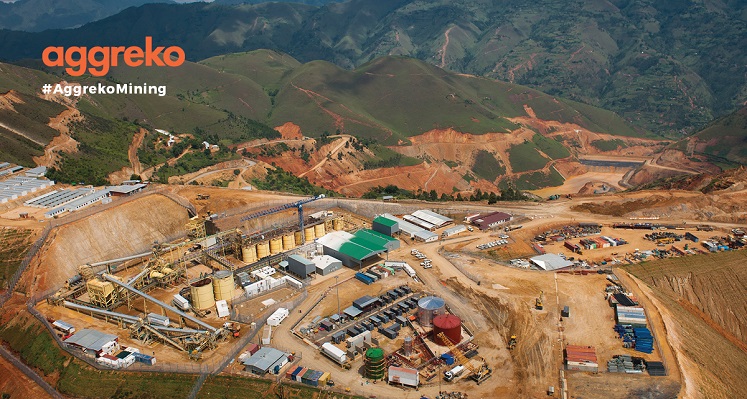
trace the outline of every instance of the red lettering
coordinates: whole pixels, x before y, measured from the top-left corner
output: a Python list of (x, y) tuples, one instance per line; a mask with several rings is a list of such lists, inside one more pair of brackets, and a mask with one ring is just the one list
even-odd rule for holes
[[(110, 66), (110, 60), (109, 58), (110, 54), (108, 50), (110, 49), (98, 46), (95, 46), (90, 49), (88, 53), (88, 63), (91, 67), (88, 68), (88, 70), (91, 74), (91, 75), (99, 77), (104, 76), (108, 73)], [(97, 59), (97, 54), (101, 54), (101, 59)], [(98, 67), (99, 69), (95, 69)]]
[(152, 46), (152, 37), (148, 36), (145, 39), (145, 43), (146, 47), (145, 52), (145, 66), (151, 66), (155, 64), (157, 66), (164, 66), (164, 62), (160, 59), (159, 54), (163, 51), (164, 47), (160, 46), (154, 50)]
[[(164, 63), (171, 67), (177, 67), (183, 64), (185, 60), (185, 54), (182, 48), (175, 46), (169, 46), (164, 52)], [(176, 59), (172, 59), (172, 55), (176, 54)]]
[[(63, 47), (55, 47), (52, 46), (45, 48), (42, 54), (42, 60), (45, 65), (51, 67), (59, 67), (64, 66), (64, 51)], [(55, 60), (51, 60), (49, 56), (53, 54), (57, 55)]]

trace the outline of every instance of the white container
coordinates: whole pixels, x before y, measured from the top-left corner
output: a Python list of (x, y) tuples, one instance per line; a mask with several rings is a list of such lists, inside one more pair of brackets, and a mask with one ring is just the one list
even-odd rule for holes
[(346, 362), (347, 356), (344, 351), (338, 348), (332, 344), (327, 342), (322, 345), (322, 352), (326, 355), (334, 360), (338, 363), (342, 364)]

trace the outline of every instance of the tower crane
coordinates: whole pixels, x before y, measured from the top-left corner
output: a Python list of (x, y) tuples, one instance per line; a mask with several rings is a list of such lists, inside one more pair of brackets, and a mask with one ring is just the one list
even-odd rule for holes
[(303, 205), (326, 197), (323, 193), (322, 194), (294, 202), (267, 209), (250, 214), (242, 218), (241, 221), (243, 222), (279, 212), (296, 207), (298, 211), (299, 223), (302, 244), (306, 243), (304, 231)]

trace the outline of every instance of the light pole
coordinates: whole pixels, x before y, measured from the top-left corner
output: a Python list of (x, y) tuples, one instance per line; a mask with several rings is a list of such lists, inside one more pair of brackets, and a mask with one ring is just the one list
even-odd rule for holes
[(338, 317), (340, 317), (340, 305), (339, 290), (339, 286), (338, 282), (339, 276), (335, 276), (335, 280), (337, 301), (338, 312), (337, 313)]

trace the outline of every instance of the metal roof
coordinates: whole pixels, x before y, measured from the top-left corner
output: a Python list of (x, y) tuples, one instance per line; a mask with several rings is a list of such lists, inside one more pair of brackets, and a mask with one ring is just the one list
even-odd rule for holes
[(555, 254), (545, 254), (530, 258), (531, 262), (543, 269), (548, 271), (560, 269), (569, 267), (573, 265), (573, 263)]
[(398, 241), (396, 239), (391, 237), (373, 230), (367, 229), (360, 229), (354, 233), (354, 236), (363, 238), (373, 242), (379, 245), (379, 246), (386, 247), (389, 243)]
[(134, 191), (137, 191), (147, 186), (145, 185), (147, 184), (139, 183), (137, 184), (123, 185), (115, 186), (111, 186), (107, 187), (108, 190), (112, 192), (123, 194), (128, 194)]
[(397, 225), (397, 222), (395, 221), (382, 216), (378, 216), (373, 219), (373, 223), (378, 223), (389, 227), (393, 227)]
[(451, 227), (444, 230), (443, 233), (447, 235), (456, 234), (467, 230), (465, 226), (463, 225), (457, 225), (452, 227)]
[(364, 313), (361, 310), (353, 306), (351, 306), (343, 310), (343, 314), (344, 313), (350, 317), (353, 318), (358, 316), (362, 313)]
[(88, 329), (84, 329), (65, 340), (65, 342), (79, 346), (94, 351), (99, 351), (103, 349), (104, 345), (116, 340), (117, 336), (100, 332), (95, 330)]
[(471, 221), (482, 229), (486, 229), (491, 224), (498, 222), (507, 221), (511, 219), (511, 215), (503, 212), (492, 212), (494, 213), (481, 214), (477, 217), (471, 220)]
[(242, 362), (245, 366), (254, 368), (266, 372), (276, 363), (284, 357), (289, 356), (285, 353), (272, 347), (262, 347), (252, 356)]
[(362, 239), (344, 231), (334, 231), (318, 239), (316, 241), (326, 247), (330, 248), (346, 255), (356, 260), (361, 261), (379, 253), (386, 252), (387, 249), (382, 246), (368, 240)]
[(289, 256), (288, 259), (291, 259), (299, 263), (307, 266), (314, 265), (314, 262), (299, 255), (294, 254)]
[(397, 222), (400, 230), (412, 236), (419, 231), (425, 231), (425, 229), (421, 227), (411, 223), (387, 213), (381, 215), (381, 217)]
[(445, 224), (453, 222), (453, 219), (447, 217), (431, 211), (427, 210), (419, 210), (412, 213), (412, 215), (418, 218), (428, 222), (437, 226), (442, 226)]
[(403, 215), (403, 219), (414, 224), (429, 230), (434, 229), (438, 226), (438, 225), (419, 218), (412, 215)]
[(418, 302), (418, 307), (429, 310), (433, 310), (442, 308), (445, 306), (445, 302), (443, 298), (438, 297), (434, 296), (426, 296), (428, 297), (421, 298)]
[(418, 231), (413, 234), (415, 237), (420, 239), (424, 241), (427, 241), (434, 238), (438, 238), (437, 234), (427, 230), (420, 230), (422, 231)]
[(357, 299), (353, 302), (354, 306), (360, 309), (364, 309), (364, 308), (373, 304), (379, 301), (379, 298), (375, 298), (368, 295), (366, 295), (362, 297)]

